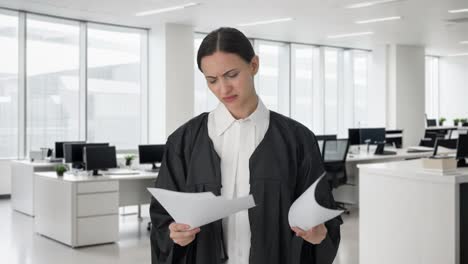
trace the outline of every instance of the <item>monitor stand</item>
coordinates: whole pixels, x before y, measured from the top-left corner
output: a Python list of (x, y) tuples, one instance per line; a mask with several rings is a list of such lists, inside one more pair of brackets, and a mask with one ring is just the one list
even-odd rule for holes
[(152, 163), (152, 168), (147, 170), (147, 171), (152, 172), (158, 172), (160, 167), (155, 164), (157, 163)]
[(98, 172), (98, 170), (93, 170), (93, 174), (91, 175), (96, 176), (101, 176)]
[(467, 165), (465, 158), (459, 158), (457, 164), (457, 168), (468, 167), (468, 163)]

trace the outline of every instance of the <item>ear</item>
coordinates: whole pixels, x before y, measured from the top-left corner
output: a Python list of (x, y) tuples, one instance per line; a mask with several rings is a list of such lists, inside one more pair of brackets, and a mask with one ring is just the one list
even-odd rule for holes
[(256, 54), (252, 59), (250, 63), (250, 65), (251, 71), (253, 76), (257, 74), (259, 69), (259, 58)]

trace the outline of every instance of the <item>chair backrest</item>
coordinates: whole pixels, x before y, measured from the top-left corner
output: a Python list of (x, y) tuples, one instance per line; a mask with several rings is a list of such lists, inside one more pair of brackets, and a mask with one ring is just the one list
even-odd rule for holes
[(335, 134), (329, 134), (327, 135), (316, 135), (316, 138), (318, 141), (323, 140), (321, 141), (326, 140), (335, 140), (337, 139), (337, 135)]
[(348, 139), (333, 139), (331, 140), (324, 140), (323, 148), (322, 153), (322, 157), (324, 162), (345, 162), (348, 152), (349, 147), (349, 143)]
[(457, 139), (444, 139), (438, 138), (435, 143), (433, 155), (436, 156), (438, 152), (438, 147), (441, 146), (450, 149), (457, 149)]
[(432, 127), (437, 126), (437, 120), (435, 119), (428, 119), (426, 120), (427, 124), (427, 127)]

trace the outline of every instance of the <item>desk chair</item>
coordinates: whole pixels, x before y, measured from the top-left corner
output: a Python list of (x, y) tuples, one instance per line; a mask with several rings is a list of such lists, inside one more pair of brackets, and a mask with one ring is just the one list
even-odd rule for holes
[(426, 121), (427, 127), (433, 127), (437, 126), (437, 120), (435, 119), (427, 119)]
[(431, 147), (432, 149), (435, 145), (436, 139), (441, 138), (439, 139), (443, 139), (445, 138), (445, 134), (438, 133), (436, 132), (426, 131), (423, 139), (421, 139), (419, 146)]
[(434, 149), (433, 156), (437, 156), (438, 152), (438, 147), (441, 146), (450, 149), (457, 149), (457, 145), (458, 139), (443, 139), (438, 138), (436, 141)]
[(331, 134), (327, 135), (316, 135), (316, 139), (318, 143), (319, 147), (320, 153), (322, 153), (324, 140), (328, 140), (337, 139), (337, 135), (335, 134)]
[[(326, 173), (326, 178), (329, 182), (332, 188), (337, 188), (340, 186), (347, 184), (346, 163), (346, 158), (348, 153), (349, 147), (349, 143), (348, 139), (333, 139), (331, 140), (324, 140), (322, 155), (324, 166)], [(350, 213), (345, 207), (343, 203), (337, 203), (339, 208), (345, 210), (346, 215)]]

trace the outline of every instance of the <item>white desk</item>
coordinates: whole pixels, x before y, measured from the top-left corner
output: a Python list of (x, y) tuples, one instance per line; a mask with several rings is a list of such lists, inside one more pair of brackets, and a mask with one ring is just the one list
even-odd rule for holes
[(466, 211), (468, 202), (468, 168), (459, 169), (450, 175), (444, 175), (424, 170), (421, 160), (406, 161), (367, 165), (359, 165), (360, 177), (359, 252), (359, 263), (364, 264), (441, 264), (467, 264), (468, 260), (466, 252), (468, 235), (466, 233), (468, 222)]
[[(408, 153), (406, 148), (404, 149), (385, 148), (386, 150), (395, 151), (396, 155), (374, 155), (375, 147), (372, 147), (368, 153), (365, 146), (361, 146), (359, 154), (348, 154), (346, 162), (346, 169), (349, 184), (341, 186), (338, 188), (333, 190), (333, 194), (336, 201), (342, 202), (346, 204), (350, 204), (358, 206), (359, 202), (359, 177), (358, 164), (363, 164), (389, 162), (400, 161), (410, 159), (417, 159), (431, 156), (434, 152), (416, 152)], [(440, 147), (440, 153), (455, 153), (455, 151)]]
[(135, 175), (81, 176), (66, 174), (62, 177), (58, 177), (55, 172), (44, 172), (36, 173), (35, 198), (36, 215), (35, 220), (35, 232), (73, 247), (83, 246), (114, 242), (118, 241), (119, 227), (119, 219), (118, 210), (120, 206), (148, 204), (152, 195), (145, 189), (153, 186), (158, 173), (143, 172)]
[(31, 216), (34, 216), (34, 207), (33, 202), (35, 181), (34, 180), (34, 173), (37, 172), (49, 171), (53, 171), (57, 163), (41, 162), (32, 162), (25, 160), (16, 160), (11, 162), (11, 180), (12, 186), (11, 195), (12, 207), (13, 209)]

